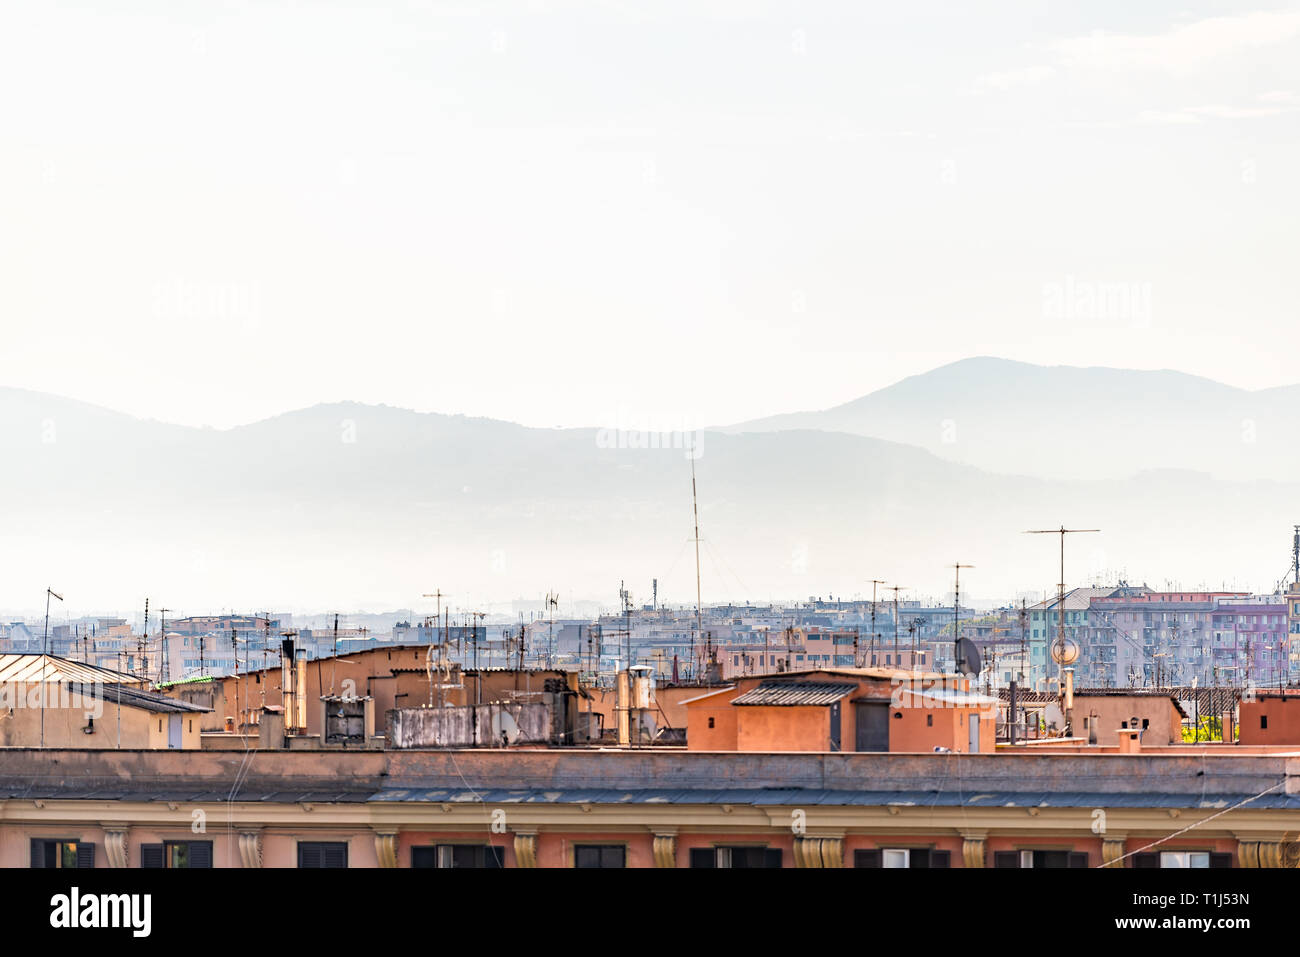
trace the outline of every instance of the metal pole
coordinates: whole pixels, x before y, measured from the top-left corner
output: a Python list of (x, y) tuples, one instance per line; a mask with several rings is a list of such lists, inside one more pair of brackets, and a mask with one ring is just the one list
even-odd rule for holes
[(51, 596), (63, 602), (62, 596), (52, 592), (52, 588), (47, 587), (47, 599), (44, 624), (41, 665), (39, 676), (41, 693), (40, 732), (40, 749), (45, 747), (45, 702), (47, 693), (46, 670), (48, 663), (48, 632), (50, 601)]
[(693, 443), (690, 456), (691, 465), (692, 497), (694, 524), (694, 540), (697, 586), (696, 632), (692, 640), (692, 658), (694, 663), (696, 648), (696, 642), (702, 635), (702, 599), (700, 567), (698, 509), (695, 472), (695, 448)]

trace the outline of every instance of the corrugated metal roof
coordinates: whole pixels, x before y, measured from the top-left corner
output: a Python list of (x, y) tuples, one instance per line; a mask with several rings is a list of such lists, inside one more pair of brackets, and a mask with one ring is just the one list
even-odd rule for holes
[(731, 703), (735, 705), (796, 706), (811, 705), (831, 705), (859, 688), (857, 684), (832, 682), (776, 681), (764, 681), (756, 688), (734, 699)]
[(108, 702), (141, 709), (156, 713), (205, 713), (213, 710), (161, 694), (119, 684), (84, 684), (72, 681), (69, 685), (74, 692)]
[(93, 683), (118, 683), (127, 681), (139, 684), (139, 679), (132, 675), (81, 663), (51, 655), (11, 653), (0, 655), (0, 682), (66, 682), (75, 681)]

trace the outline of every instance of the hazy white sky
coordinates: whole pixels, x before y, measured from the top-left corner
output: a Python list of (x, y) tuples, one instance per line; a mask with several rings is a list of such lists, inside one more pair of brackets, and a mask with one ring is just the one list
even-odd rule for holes
[(1294, 382), (1300, 182), (1300, 6), (1215, 3), (727, 3), (204, 3), (6, 3), (0, 9), (0, 294), (4, 364), (0, 383), (66, 394), (140, 415), (224, 427), (325, 400), (345, 398), (557, 426), (628, 421), (691, 427), (837, 403), (950, 360), (981, 353), (1046, 363), (1182, 369), (1248, 388)]

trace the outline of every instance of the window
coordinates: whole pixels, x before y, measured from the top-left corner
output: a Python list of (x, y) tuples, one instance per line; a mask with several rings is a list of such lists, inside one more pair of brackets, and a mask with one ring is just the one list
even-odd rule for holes
[(1267, 715), (1260, 715), (1260, 726), (1261, 730), (1267, 729)]
[(626, 849), (624, 845), (575, 845), (574, 867), (579, 868), (624, 868), (626, 864)]
[(880, 848), (878, 849), (859, 849), (854, 852), (854, 868), (949, 868), (951, 856), (949, 851), (930, 848)]
[(927, 727), (933, 727), (933, 714), (927, 714), (926, 719)]
[(728, 846), (711, 848), (692, 848), (690, 852), (690, 868), (780, 868), (782, 864), (782, 850), (763, 847), (744, 846)]
[(468, 845), (455, 845), (417, 846), (412, 848), (412, 868), (504, 868), (504, 848), (487, 845)]
[(909, 867), (910, 853), (908, 849), (884, 849), (882, 852), (882, 867), (896, 869), (905, 869)]
[(94, 868), (94, 844), (68, 840), (31, 839), (31, 868)]
[(1021, 850), (1019, 851), (1000, 851), (994, 853), (994, 868), (1086, 868), (1088, 864), (1088, 853), (1060, 850)]
[(140, 851), (140, 867), (145, 868), (212, 868), (212, 841), (168, 841), (163, 843), (142, 845)]
[(1137, 868), (1232, 868), (1233, 854), (1201, 851), (1167, 851), (1156, 853), (1143, 853), (1135, 854), (1132, 859), (1132, 867)]
[(300, 842), (298, 844), (298, 868), (330, 868), (339, 869), (348, 867), (347, 843), (342, 842)]

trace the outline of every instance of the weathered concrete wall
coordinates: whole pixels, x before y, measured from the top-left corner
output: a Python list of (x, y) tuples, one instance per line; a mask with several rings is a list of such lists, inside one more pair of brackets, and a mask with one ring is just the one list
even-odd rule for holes
[(564, 723), (557, 717), (557, 695), (545, 695), (544, 700), (521, 703), (496, 703), (444, 708), (393, 709), (387, 713), (387, 738), (394, 749), (430, 748), (501, 747), (517, 745), (559, 743)]
[(317, 788), (339, 791), (373, 791), (382, 786), (387, 761), (385, 752), (240, 752), (188, 751), (29, 749), (0, 749), (0, 791), (10, 795), (23, 792), (46, 793), (100, 789), (138, 794), (171, 789), (228, 791), (239, 776), (241, 791), (299, 790)]
[(1288, 771), (1300, 785), (1300, 758), (1265, 756), (1010, 754), (787, 753), (781, 754), (668, 751), (549, 751), (459, 752), (452, 758), (437, 752), (393, 752), (389, 761), (390, 780), (395, 786), (458, 787), (471, 775), (477, 786), (509, 788), (533, 787), (678, 788), (785, 788), (863, 791), (926, 791), (1075, 793), (1255, 794), (1288, 779)]
[(467, 779), (477, 788), (806, 789), (860, 791), (1006, 792), (1152, 794), (1200, 796), (1255, 794), (1282, 783), (1274, 793), (1300, 793), (1300, 757), (1283, 755), (1013, 754), (904, 754), (804, 753), (766, 754), (688, 752), (684, 749), (631, 751), (534, 749), (435, 751), (260, 751), (256, 752), (28, 749), (0, 749), (0, 797), (98, 789), (136, 794), (177, 790), (227, 792), (241, 773), (240, 791), (315, 790), (377, 793), (381, 788), (463, 788)]

